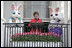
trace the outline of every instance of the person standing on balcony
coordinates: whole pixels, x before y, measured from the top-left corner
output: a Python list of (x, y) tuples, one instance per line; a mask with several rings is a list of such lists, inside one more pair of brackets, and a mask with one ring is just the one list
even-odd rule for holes
[[(38, 23), (42, 23), (42, 19), (39, 18), (39, 13), (37, 12), (35, 12), (33, 13), (34, 19), (31, 19), (31, 20), (29, 24), (28, 23), (28, 27), (30, 27), (32, 25), (30, 23)], [(35, 31), (37, 30), (33, 28), (33, 31)], [(32, 30), (31, 29), (31, 31), (32, 31)], [(38, 31), (39, 33), (39, 30)]]
[[(39, 13), (37, 12), (35, 12), (33, 13), (34, 19), (31, 19), (30, 23), (42, 23), (42, 19), (39, 18)], [(29, 25), (30, 27), (30, 24)]]

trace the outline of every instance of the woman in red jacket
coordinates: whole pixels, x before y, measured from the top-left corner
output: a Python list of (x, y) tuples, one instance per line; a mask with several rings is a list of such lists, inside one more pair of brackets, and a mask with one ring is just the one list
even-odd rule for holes
[[(42, 19), (39, 18), (39, 13), (37, 12), (35, 12), (33, 13), (34, 19), (31, 19), (30, 23), (42, 23)], [(36, 32), (36, 29), (34, 27), (33, 30), (31, 28), (31, 32)], [(31, 25), (32, 24), (28, 24), (29, 28)], [(38, 32), (40, 32), (40, 29), (38, 29)]]

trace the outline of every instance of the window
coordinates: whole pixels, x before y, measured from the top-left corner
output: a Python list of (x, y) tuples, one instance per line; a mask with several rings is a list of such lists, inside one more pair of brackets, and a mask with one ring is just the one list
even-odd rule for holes
[(24, 18), (33, 18), (33, 14), (35, 11), (39, 12), (39, 17), (42, 18), (48, 18), (48, 1), (24, 1)]

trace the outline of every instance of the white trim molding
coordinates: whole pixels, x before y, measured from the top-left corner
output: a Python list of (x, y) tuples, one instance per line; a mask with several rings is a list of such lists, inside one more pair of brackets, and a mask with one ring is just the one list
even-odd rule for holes
[(71, 1), (68, 1), (68, 22), (72, 21), (71, 20)]
[(1, 23), (4, 23), (6, 21), (3, 16), (4, 14), (3, 15), (4, 11), (3, 13), (4, 9), (3, 11), (4, 7), (4, 1), (1, 1)]

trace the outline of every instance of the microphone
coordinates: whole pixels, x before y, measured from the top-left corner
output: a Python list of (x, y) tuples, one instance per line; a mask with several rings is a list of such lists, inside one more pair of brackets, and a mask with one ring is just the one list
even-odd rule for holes
[(39, 19), (38, 17), (38, 19), (36, 18), (35, 19), (37, 24)]

